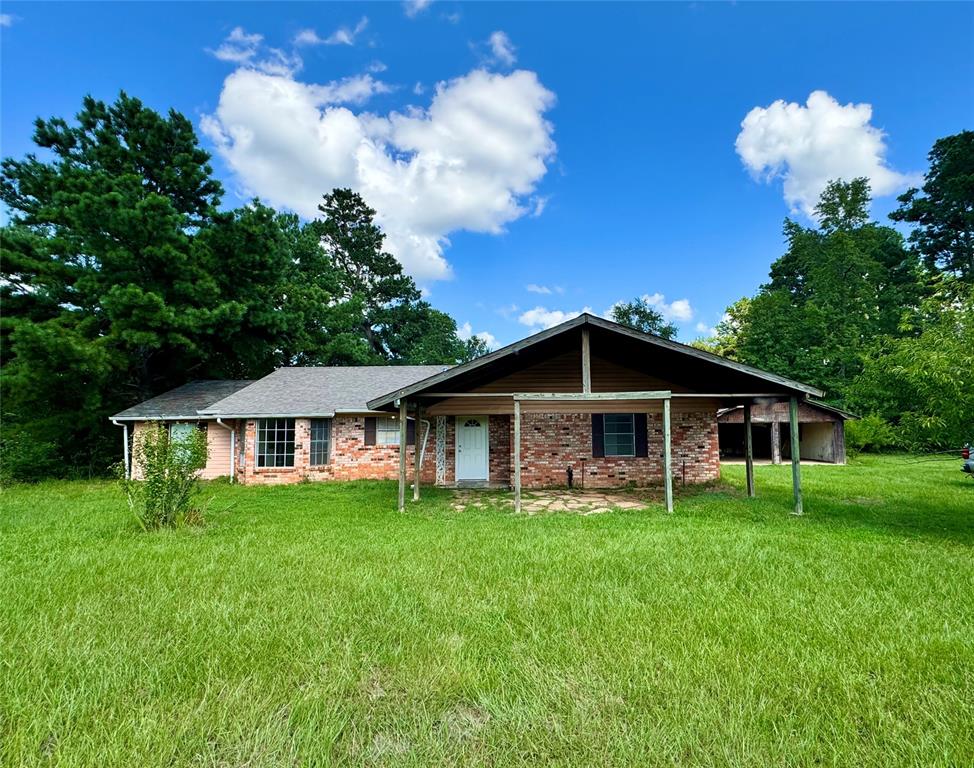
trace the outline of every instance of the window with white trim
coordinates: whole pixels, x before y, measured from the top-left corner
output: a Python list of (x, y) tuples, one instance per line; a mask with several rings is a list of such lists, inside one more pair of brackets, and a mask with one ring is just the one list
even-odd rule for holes
[(294, 467), (295, 439), (295, 419), (260, 419), (257, 423), (257, 452), (256, 459), (258, 468), (287, 467)]
[(394, 417), (377, 417), (376, 422), (376, 445), (400, 445), (400, 431), (399, 420)]
[(312, 419), (310, 423), (310, 466), (323, 466), (329, 463), (331, 436), (331, 431), (332, 419)]
[(604, 456), (610, 456), (635, 457), (635, 433), (634, 414), (604, 414), (603, 420), (604, 446)]

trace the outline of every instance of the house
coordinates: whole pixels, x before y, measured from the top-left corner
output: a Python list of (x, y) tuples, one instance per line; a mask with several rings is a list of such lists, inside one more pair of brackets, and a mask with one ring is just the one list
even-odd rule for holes
[[(846, 464), (846, 454), (844, 425), (846, 420), (859, 418), (853, 414), (817, 400), (808, 399), (799, 404), (798, 413), (801, 460), (840, 464)], [(774, 464), (780, 464), (783, 457), (790, 460), (790, 445), (788, 404), (780, 402), (759, 402), (752, 405), (751, 411), (753, 442), (753, 454), (755, 458), (769, 460)], [(745, 439), (743, 406), (721, 409), (717, 418), (721, 458), (743, 458), (745, 454)]]
[[(255, 382), (197, 382), (123, 411), (113, 418), (125, 428), (125, 451), (129, 451), (129, 424), (135, 433), (148, 422), (161, 421), (179, 430), (192, 423), (220, 438), (221, 451), (213, 451), (203, 476), (227, 475), (243, 483), (285, 483), (303, 480), (399, 479), (401, 507), (410, 478), (417, 498), (422, 484), (513, 486), (517, 506), (521, 488), (573, 485), (591, 488), (661, 483), (672, 507), (672, 481), (700, 484), (718, 479), (720, 472), (718, 411), (739, 406), (748, 417), (753, 403), (783, 403), (793, 424), (806, 398), (824, 394), (816, 388), (587, 314), (582, 315), (460, 366), (284, 367)], [(792, 437), (796, 511), (801, 510), (798, 428)], [(196, 414), (187, 413), (191, 392), (198, 395)], [(753, 472), (748, 464), (748, 490), (753, 494)], [(229, 391), (217, 399), (217, 389), (225, 385)]]

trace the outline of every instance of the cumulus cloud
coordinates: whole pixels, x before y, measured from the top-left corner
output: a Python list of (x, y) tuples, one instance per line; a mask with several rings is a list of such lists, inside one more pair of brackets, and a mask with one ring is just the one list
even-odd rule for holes
[(755, 107), (745, 117), (735, 144), (737, 153), (754, 177), (768, 182), (781, 177), (785, 201), (795, 211), (801, 211), (810, 217), (828, 181), (836, 179), (850, 180), (862, 176), (868, 177), (875, 195), (882, 196), (894, 193), (916, 181), (916, 176), (902, 174), (889, 167), (886, 158), (886, 135), (872, 124), (872, 106), (866, 103), (841, 105), (825, 91), (813, 91), (804, 105), (779, 100), (767, 107)]
[(493, 32), (488, 39), (488, 45), (490, 49), (493, 60), (498, 63), (508, 67), (512, 66), (516, 61), (516, 50), (510, 39), (505, 32), (497, 30)]
[[(640, 298), (663, 316), (666, 321), (685, 322), (692, 320), (694, 312), (689, 300), (685, 298), (667, 302), (664, 294), (663, 293), (644, 294)], [(603, 316), (611, 317), (613, 309), (624, 302), (620, 300), (607, 309)]]
[(487, 233), (501, 233), (507, 224), (529, 213), (531, 197), (554, 155), (553, 126), (544, 118), (555, 98), (530, 70), (501, 74), (478, 70), (437, 85), (428, 108), (380, 114), (349, 108), (363, 104), (374, 94), (389, 91), (388, 86), (366, 74), (324, 84), (302, 83), (289, 74), (267, 74), (245, 65), (226, 78), (215, 113), (203, 117), (200, 127), (246, 190), (277, 206), (287, 207), (308, 218), (316, 217), (321, 195), (340, 185), (356, 189), (378, 213), (377, 220), (387, 234), (387, 246), (411, 275), (424, 280), (448, 278), (451, 270), (443, 254), (450, 233), (459, 230)]
[(460, 339), (465, 341), (471, 338), (477, 338), (481, 340), (487, 345), (488, 349), (492, 350), (498, 348), (498, 343), (496, 337), (489, 332), (485, 331), (474, 333), (470, 322), (466, 322), (457, 328), (457, 334)]
[(573, 311), (550, 310), (542, 306), (538, 306), (519, 315), (518, 322), (526, 326), (541, 329), (547, 329), (585, 313), (592, 313), (592, 309), (586, 306), (579, 310)]
[(342, 26), (335, 30), (332, 34), (325, 38), (321, 38), (314, 29), (301, 29), (294, 38), (294, 44), (299, 46), (316, 45), (354, 45), (357, 37), (368, 27), (368, 18), (363, 16), (354, 27)]
[(264, 48), (262, 34), (248, 33), (240, 26), (233, 29), (217, 49), (207, 49), (217, 59), (253, 69), (270, 75), (288, 76), (292, 75), (301, 69), (302, 61), (296, 54), (290, 54), (276, 48)]
[(432, 4), (432, 0), (406, 0), (403, 4), (405, 13), (408, 17), (412, 18), (424, 11)]

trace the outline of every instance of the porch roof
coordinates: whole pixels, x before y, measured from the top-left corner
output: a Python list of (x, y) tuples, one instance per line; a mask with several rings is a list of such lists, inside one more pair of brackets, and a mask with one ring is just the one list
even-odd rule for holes
[(684, 395), (705, 394), (717, 397), (764, 396), (822, 396), (823, 392), (817, 388), (682, 344), (649, 334), (585, 313), (552, 328), (538, 333), (469, 362), (441, 372), (369, 400), (368, 407), (375, 410), (391, 408), (398, 399), (418, 397), (436, 399), (448, 390), (450, 394), (469, 392), (490, 381), (568, 349), (577, 349), (582, 330), (587, 328), (592, 340), (592, 354), (610, 357), (629, 367), (650, 371), (681, 386)]

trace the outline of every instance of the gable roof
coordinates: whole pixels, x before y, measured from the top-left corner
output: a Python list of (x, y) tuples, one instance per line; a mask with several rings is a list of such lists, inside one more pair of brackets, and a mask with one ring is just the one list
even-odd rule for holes
[(110, 417), (119, 420), (195, 419), (200, 409), (205, 408), (239, 391), (253, 383), (251, 380), (197, 380), (176, 388), (124, 410)]
[(201, 409), (201, 415), (231, 418), (238, 417), (330, 417), (339, 412), (368, 412), (367, 401), (386, 391), (391, 387), (401, 387), (442, 372), (447, 368), (442, 365), (306, 367), (290, 367), (280, 368), (243, 389)]
[(824, 392), (809, 385), (673, 341), (624, 326), (587, 313), (583, 314), (464, 364), (457, 366), (388, 392), (369, 401), (369, 408), (377, 409), (436, 385), (445, 383), (467, 374), (496, 363), (546, 341), (583, 326), (590, 326), (694, 359), (701, 363), (717, 366), (741, 374), (755, 378), (791, 393), (804, 395), (823, 396)]

